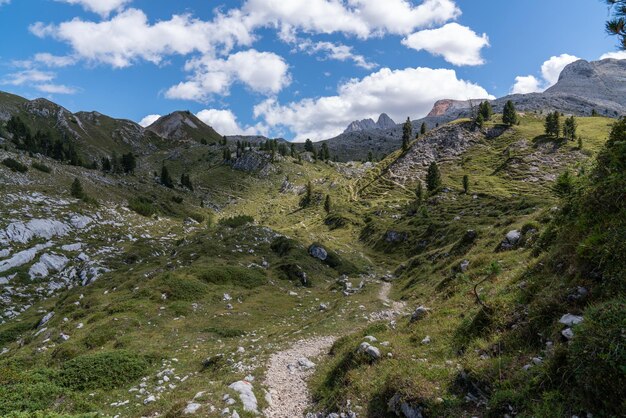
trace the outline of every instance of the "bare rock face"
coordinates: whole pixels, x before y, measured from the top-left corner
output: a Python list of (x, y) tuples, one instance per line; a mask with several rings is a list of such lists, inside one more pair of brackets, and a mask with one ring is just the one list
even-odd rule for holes
[(370, 118), (352, 122), (346, 129), (344, 133), (358, 132), (381, 129), (393, 129), (396, 127), (396, 123), (386, 114), (382, 113), (379, 117), (377, 122)]

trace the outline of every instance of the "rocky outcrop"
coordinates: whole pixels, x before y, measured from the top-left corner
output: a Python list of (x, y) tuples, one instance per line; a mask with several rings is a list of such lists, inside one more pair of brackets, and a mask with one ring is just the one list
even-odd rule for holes
[(392, 129), (396, 127), (396, 124), (387, 114), (383, 113), (379, 117), (377, 122), (370, 118), (352, 122), (346, 129), (343, 133), (358, 132), (379, 129)]

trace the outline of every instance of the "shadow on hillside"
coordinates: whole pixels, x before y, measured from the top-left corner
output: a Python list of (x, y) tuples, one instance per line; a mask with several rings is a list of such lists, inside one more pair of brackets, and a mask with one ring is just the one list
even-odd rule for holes
[(562, 147), (568, 144), (569, 140), (565, 138), (557, 138), (550, 136), (545, 135), (536, 136), (532, 141), (534, 148), (541, 148), (552, 152), (556, 152)]

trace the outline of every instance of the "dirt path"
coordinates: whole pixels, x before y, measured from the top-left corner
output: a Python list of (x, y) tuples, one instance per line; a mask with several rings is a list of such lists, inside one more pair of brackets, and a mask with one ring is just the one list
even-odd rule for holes
[(391, 283), (387, 282), (383, 282), (379, 292), (379, 299), (384, 302), (390, 305), (394, 311), (401, 312), (405, 309), (407, 303), (403, 302), (394, 301), (389, 298), (390, 290), (391, 292), (392, 287)]
[(271, 404), (264, 412), (265, 417), (278, 418), (286, 418), (303, 417), (305, 411), (311, 403), (311, 398), (307, 386), (306, 379), (313, 373), (314, 367), (305, 360), (315, 362), (317, 357), (327, 352), (335, 341), (335, 337), (327, 336), (298, 341), (289, 349), (273, 354), (269, 360), (265, 383), (269, 390), (271, 397)]

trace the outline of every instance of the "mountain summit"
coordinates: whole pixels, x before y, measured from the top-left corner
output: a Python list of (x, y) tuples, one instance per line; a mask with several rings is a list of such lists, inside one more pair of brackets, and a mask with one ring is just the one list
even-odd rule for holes
[(145, 129), (150, 131), (165, 139), (173, 140), (188, 141), (192, 140), (199, 141), (203, 140), (210, 141), (218, 141), (222, 138), (214, 129), (203, 122), (189, 111), (177, 111), (160, 118)]
[(382, 113), (379, 117), (377, 122), (370, 118), (352, 122), (346, 129), (343, 133), (357, 132), (370, 130), (375, 129), (390, 129), (395, 128), (396, 124), (386, 113)]

